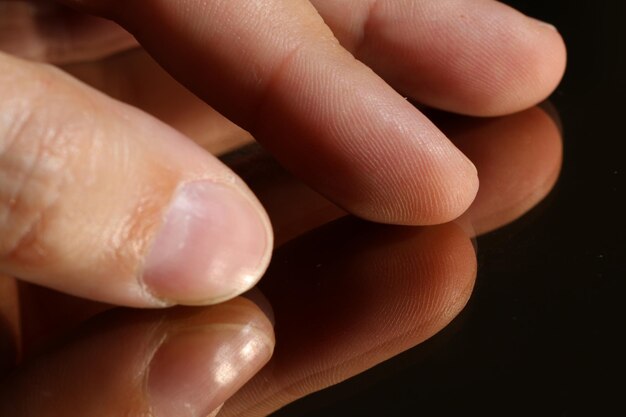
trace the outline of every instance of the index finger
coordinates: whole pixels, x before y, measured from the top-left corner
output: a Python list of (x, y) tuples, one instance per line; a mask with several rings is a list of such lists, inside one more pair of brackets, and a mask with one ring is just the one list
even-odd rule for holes
[(115, 2), (100, 0), (64, 0), (75, 7), (112, 18), (130, 31), (149, 52), (173, 75), (230, 119), (252, 133), (288, 169), (347, 210), (366, 219), (401, 224), (428, 224), (445, 222), (460, 215), (470, 204), (476, 193), (478, 184), (475, 168), (430, 121), (367, 67), (342, 48), (313, 6), (306, 0), (220, 1), (189, 0), (176, 2), (157, 0), (147, 5), (142, 2)]

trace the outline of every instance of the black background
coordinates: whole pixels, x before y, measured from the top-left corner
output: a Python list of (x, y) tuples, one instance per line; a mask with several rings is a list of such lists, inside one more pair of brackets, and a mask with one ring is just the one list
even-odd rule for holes
[(626, 267), (626, 228), (624, 223), (626, 180), (626, 157), (623, 151), (626, 86), (626, 4), (623, 0), (580, 1), (548, 0), (544, 1), (505, 1), (527, 14), (555, 24), (563, 36), (568, 47), (568, 66), (564, 80), (551, 98), (562, 120), (564, 132), (564, 160), (560, 178), (550, 196), (529, 213), (511, 225), (478, 239), (479, 268), (476, 289), (466, 309), (443, 331), (425, 343), (343, 383), (304, 398), (275, 413), (274, 417), (301, 416), (450, 416), (465, 415), (522, 416), (625, 415), (622, 331), (626, 328), (623, 298)]

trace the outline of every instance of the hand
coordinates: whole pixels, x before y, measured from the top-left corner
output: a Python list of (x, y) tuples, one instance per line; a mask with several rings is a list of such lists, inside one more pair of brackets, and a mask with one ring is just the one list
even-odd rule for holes
[[(0, 1), (0, 47), (12, 53), (58, 64), (74, 64), (71, 69), (89, 78), (89, 68), (106, 68), (110, 62), (79, 65), (127, 48), (136, 41), (179, 81), (260, 142), (286, 168), (347, 211), (365, 219), (395, 224), (436, 224), (458, 217), (474, 199), (478, 184), (473, 164), (403, 95), (422, 105), (474, 115), (497, 115), (524, 109), (550, 95), (563, 74), (566, 53), (558, 32), (499, 3), (481, 0), (380, 0), (376, 1), (338, 0), (195, 1), (175, 2), (64, 1), (78, 10), (112, 18), (124, 28), (57, 7), (55, 2)], [(55, 69), (0, 54), (0, 272), (78, 296), (114, 304), (137, 307), (209, 304), (232, 298), (253, 286), (267, 267), (272, 249), (272, 230), (265, 211), (241, 179), (185, 136), (145, 113), (99, 93)], [(156, 83), (160, 76), (127, 66), (136, 101), (160, 99), (140, 107), (156, 108), (185, 125), (187, 105), (199, 102), (166, 95), (173, 83)], [(98, 76), (106, 84), (108, 72)]]
[[(224, 158), (251, 186), (268, 210), (277, 231), (276, 258), (260, 285), (263, 295), (256, 291), (215, 306), (144, 311), (111, 308), (28, 285), (6, 280), (0, 294), (4, 331), (0, 332), (0, 346), (21, 346), (22, 363), (0, 389), (0, 416), (132, 416), (203, 417), (222, 407), (219, 416), (262, 417), (310, 393), (348, 379), (408, 349), (412, 349), (442, 330), (462, 311), (472, 292), (476, 273), (476, 256), (472, 241), (477, 233), (486, 233), (514, 221), (545, 198), (557, 180), (561, 168), (562, 146), (558, 125), (543, 109), (534, 108), (516, 115), (492, 119), (478, 119), (435, 115), (438, 125), (476, 162), (482, 187), (469, 211), (455, 222), (429, 227), (404, 227), (377, 225), (356, 220), (286, 173), (268, 155), (253, 150)], [(415, 349), (409, 360), (418, 359), (429, 351)], [(278, 342), (274, 351), (273, 321)], [(98, 311), (108, 310), (87, 321)], [(83, 321), (79, 332), (73, 328)]]

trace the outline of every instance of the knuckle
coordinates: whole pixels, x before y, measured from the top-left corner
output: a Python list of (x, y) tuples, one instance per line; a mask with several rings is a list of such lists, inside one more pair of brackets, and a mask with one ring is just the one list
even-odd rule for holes
[(43, 76), (33, 82), (38, 88), (0, 102), (0, 211), (0, 258), (4, 261), (37, 262), (48, 258), (51, 249), (46, 245), (45, 232), (48, 224), (55, 219), (55, 209), (69, 175), (67, 167), (79, 152), (80, 146), (77, 142), (72, 124), (62, 106), (45, 102), (44, 98), (50, 91), (50, 80)]

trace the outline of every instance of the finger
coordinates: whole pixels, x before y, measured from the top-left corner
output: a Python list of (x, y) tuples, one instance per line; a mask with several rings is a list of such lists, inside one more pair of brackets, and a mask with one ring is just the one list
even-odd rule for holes
[(2, 91), (0, 132), (0, 272), (78, 296), (109, 303), (142, 307), (154, 307), (176, 303), (187, 304), (210, 303), (233, 297), (249, 289), (260, 277), (268, 264), (272, 246), (271, 228), (265, 213), (249, 189), (225, 166), (179, 134), (145, 114), (100, 95), (55, 70), (0, 55), (0, 87)]
[[(467, 232), (473, 234), (483, 234), (517, 220), (544, 199), (552, 190), (559, 176), (562, 159), (562, 138), (555, 118), (538, 106), (522, 112), (497, 118), (472, 118), (440, 113), (429, 113), (439, 127), (448, 134), (452, 141), (471, 157), (478, 170), (481, 187), (476, 198), (468, 210), (458, 221), (467, 226)], [(347, 214), (342, 210), (285, 171), (269, 154), (253, 145), (223, 156), (222, 160), (244, 179), (258, 197), (267, 211), (274, 227), (276, 248), (305, 233)]]
[(120, 311), (105, 315), (61, 348), (41, 356), (16, 370), (0, 387), (0, 414), (18, 417), (55, 415), (108, 416), (205, 417), (216, 409), (265, 364), (271, 355), (274, 344), (272, 325), (258, 307), (248, 299), (238, 298), (221, 305), (202, 309), (173, 309), (162, 312)]
[(221, 412), (223, 416), (265, 416), (287, 404), (309, 394), (345, 380), (423, 342), (443, 329), (464, 307), (472, 291), (476, 272), (476, 259), (472, 243), (462, 229), (452, 224), (423, 228), (390, 227), (356, 222), (344, 218), (292, 241), (276, 252), (276, 258), (261, 286), (274, 308), (278, 343), (272, 359), (264, 369), (227, 402)]
[(50, 1), (13, 1), (1, 0), (0, 5), (0, 50), (27, 59), (60, 64), (72, 62), (88, 61), (102, 58), (114, 53), (137, 46), (136, 40), (126, 31), (111, 21), (76, 12), (69, 8)]
[(139, 3), (125, 4), (92, 0), (87, 2), (68, 2), (76, 7), (109, 16), (122, 24), (168, 70), (228, 118), (249, 132), (275, 155), (282, 164), (342, 206), (367, 219), (395, 223), (439, 223), (455, 218), (465, 210), (475, 196), (477, 183), (474, 167), (427, 119), (383, 81), (341, 47), (312, 6), (306, 1), (269, 0), (262, 2), (193, 1), (185, 3), (160, 1), (145, 9)]
[(254, 140), (250, 134), (224, 117), (175, 80), (142, 49), (135, 49), (96, 62), (67, 65), (63, 67), (66, 72), (95, 88), (118, 100), (139, 108), (178, 130), (216, 156), (235, 149)]
[(494, 0), (311, 0), (343, 45), (400, 91), (424, 104), (455, 112), (482, 116), (507, 114), (525, 109), (540, 102), (552, 93), (563, 76), (566, 59), (565, 47), (562, 38), (552, 26), (523, 15), (510, 7)]

